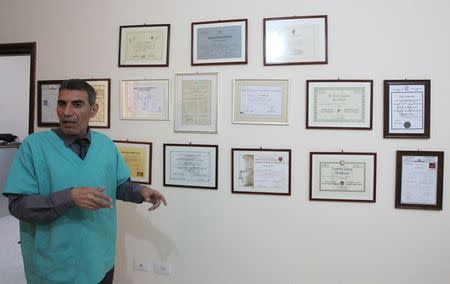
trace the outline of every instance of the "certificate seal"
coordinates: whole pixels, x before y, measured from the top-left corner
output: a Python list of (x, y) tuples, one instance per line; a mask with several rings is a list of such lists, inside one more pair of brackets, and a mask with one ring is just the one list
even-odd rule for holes
[(404, 128), (407, 129), (409, 129), (411, 127), (411, 123), (408, 121), (407, 120), (404, 124)]

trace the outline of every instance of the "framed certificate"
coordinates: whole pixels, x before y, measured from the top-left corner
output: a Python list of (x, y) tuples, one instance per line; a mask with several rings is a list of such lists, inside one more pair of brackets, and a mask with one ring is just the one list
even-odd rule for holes
[(183, 187), (195, 188), (214, 189), (218, 189), (218, 145), (212, 145), (180, 144), (164, 144), (163, 174), (164, 186)]
[(169, 79), (150, 79), (146, 80), (121, 80), (121, 113), (120, 118), (124, 120), (130, 119), (141, 120), (169, 120)]
[(307, 107), (306, 114), (306, 128), (339, 129), (353, 129), (372, 130), (372, 103), (373, 97), (372, 93), (373, 87), (373, 80), (307, 80), (306, 89), (306, 103)]
[(94, 117), (90, 119), (89, 126), (95, 128), (110, 128), (110, 96), (111, 98), (110, 89), (110, 79), (84, 79), (89, 84), (95, 89), (96, 93), (96, 102), (99, 106), (97, 113)]
[(191, 24), (191, 65), (208, 65), (231, 64), (247, 64), (247, 19), (236, 19), (232, 20), (215, 21), (203, 22), (195, 22)]
[(144, 184), (151, 184), (152, 160), (152, 143), (148, 142), (125, 141), (119, 140), (113, 140), (119, 152), (124, 160), (128, 166), (130, 170), (130, 177), (132, 181)]
[(287, 195), (291, 194), (291, 149), (272, 149), (232, 148), (232, 193), (257, 194)]
[(376, 153), (359, 153), (353, 152), (349, 153), (339, 152), (310, 152), (310, 193), (309, 200), (330, 201), (372, 202), (376, 202)]
[(307, 64), (328, 64), (327, 51), (327, 15), (321, 15), (319, 16), (285, 17), (271, 18), (267, 18), (263, 19), (264, 25), (264, 65), (284, 65)]
[(57, 115), (57, 102), (59, 93), (59, 89), (61, 80), (47, 80), (43, 81), (37, 81), (37, 116), (38, 120), (37, 123), (39, 127), (54, 127), (59, 126), (59, 119)]
[(217, 133), (218, 129), (217, 117), (218, 117), (218, 73), (194, 73), (190, 74), (176, 74), (175, 111), (175, 132), (194, 132)]
[(251, 79), (247, 80), (243, 79), (235, 79), (233, 82), (233, 123), (266, 124), (288, 124), (288, 109), (289, 81), (287, 80), (275, 80)]
[[(59, 126), (59, 119), (56, 111), (60, 85), (63, 80), (47, 80), (43, 81), (38, 81), (38, 127), (55, 127)], [(91, 118), (89, 124), (90, 128), (110, 128), (110, 79), (82, 79), (92, 86), (96, 92), (96, 103), (99, 105), (99, 109), (95, 117)]]
[(444, 152), (440, 151), (397, 151), (396, 164), (396, 189), (395, 208), (419, 209), (442, 210), (443, 192)]
[(170, 24), (163, 24), (161, 25), (140, 25), (120, 26), (119, 41), (119, 67), (165, 67), (169, 66), (170, 27)]
[(384, 138), (421, 138), (426, 139), (430, 138), (430, 80), (384, 80)]

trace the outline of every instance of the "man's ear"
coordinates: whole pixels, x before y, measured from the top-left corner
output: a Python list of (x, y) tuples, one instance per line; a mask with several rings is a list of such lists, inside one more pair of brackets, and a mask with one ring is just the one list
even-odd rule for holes
[(95, 103), (95, 104), (91, 106), (91, 112), (90, 116), (91, 118), (95, 117), (95, 116), (97, 113), (99, 109), (99, 105)]

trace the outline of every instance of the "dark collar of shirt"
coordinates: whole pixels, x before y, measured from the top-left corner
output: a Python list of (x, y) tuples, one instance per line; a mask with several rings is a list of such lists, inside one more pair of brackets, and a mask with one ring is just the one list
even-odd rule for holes
[(86, 139), (89, 143), (90, 145), (91, 141), (91, 135), (90, 128), (88, 128), (86, 134), (82, 136), (74, 135), (67, 135), (62, 132), (60, 128), (56, 128), (51, 130), (56, 133), (59, 138), (63, 140), (63, 142), (66, 147), (70, 147), (76, 140), (81, 139)]
[(74, 135), (67, 135), (62, 132), (60, 128), (56, 128), (58, 129), (52, 129), (63, 142), (66, 147), (68, 148), (83, 160), (84, 160), (86, 156), (90, 146), (91, 140), (91, 133), (89, 127), (87, 130), (86, 134), (82, 136)]

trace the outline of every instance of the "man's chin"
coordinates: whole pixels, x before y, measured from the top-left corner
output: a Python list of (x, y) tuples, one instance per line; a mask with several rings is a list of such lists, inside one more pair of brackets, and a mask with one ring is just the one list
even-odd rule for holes
[(81, 131), (80, 130), (79, 128), (73, 125), (60, 125), (60, 128), (62, 132), (66, 135), (79, 135)]

